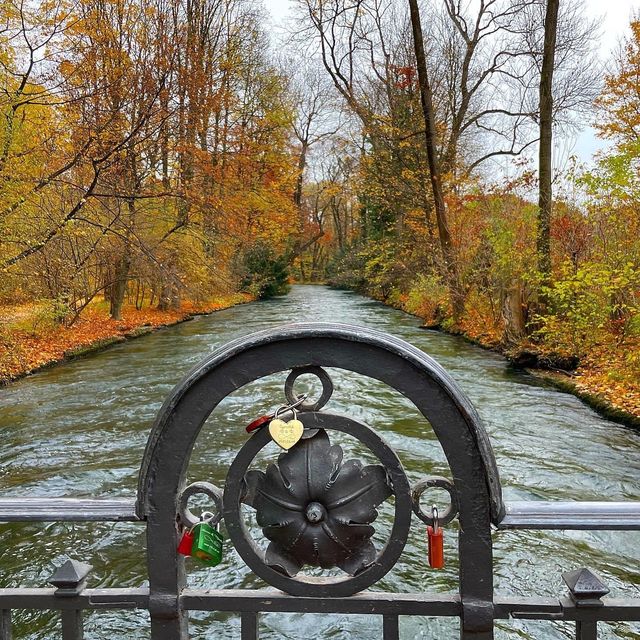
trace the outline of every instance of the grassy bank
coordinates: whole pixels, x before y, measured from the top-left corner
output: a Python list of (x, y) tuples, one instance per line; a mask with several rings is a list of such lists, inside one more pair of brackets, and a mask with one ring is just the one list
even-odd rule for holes
[(563, 358), (554, 356), (552, 350), (540, 351), (537, 345), (525, 343), (516, 347), (505, 348), (498, 329), (480, 321), (470, 311), (460, 326), (455, 327), (450, 323), (434, 324), (427, 314), (423, 314), (405, 298), (399, 296), (384, 300), (377, 299), (387, 305), (409, 313), (421, 319), (427, 328), (435, 329), (460, 336), (474, 344), (500, 353), (516, 365), (562, 390), (578, 397), (604, 417), (629, 426), (640, 428), (640, 379), (628, 373), (627, 354), (631, 352), (640, 353), (640, 338), (627, 338), (623, 348), (608, 344), (593, 349), (588, 356), (582, 359), (575, 370), (565, 371), (554, 368), (553, 364)]
[(147, 334), (159, 328), (173, 325), (190, 319), (195, 315), (206, 314), (251, 301), (251, 297), (245, 294), (229, 294), (202, 304), (184, 303), (179, 308), (165, 311), (149, 308), (139, 310), (130, 305), (124, 307), (121, 320), (113, 320), (109, 316), (107, 303), (99, 302), (88, 307), (77, 321), (69, 327), (52, 320), (45, 305), (28, 305), (4, 307), (0, 308), (0, 385), (4, 384), (44, 368), (103, 349), (111, 345)]

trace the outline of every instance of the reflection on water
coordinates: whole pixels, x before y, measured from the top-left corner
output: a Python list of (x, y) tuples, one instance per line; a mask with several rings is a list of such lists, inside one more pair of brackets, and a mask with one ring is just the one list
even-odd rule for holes
[[(219, 345), (241, 335), (290, 321), (336, 321), (370, 326), (405, 339), (434, 357), (451, 373), (478, 408), (492, 440), (507, 500), (640, 500), (640, 434), (599, 417), (575, 397), (555, 391), (530, 376), (511, 369), (502, 357), (438, 332), (421, 330), (417, 319), (356, 295), (316, 286), (294, 287), (290, 296), (218, 312), (38, 374), (0, 391), (0, 492), (5, 495), (134, 496), (138, 468), (151, 423), (165, 396), (190, 368)], [(561, 572), (587, 565), (601, 572), (616, 597), (640, 596), (640, 534), (636, 532), (524, 532), (495, 532), (495, 584), (498, 594), (554, 596), (564, 593)], [(68, 554), (94, 565), (91, 586), (140, 586), (146, 582), (143, 526), (129, 523), (0, 524), (1, 586), (43, 586), (52, 571)], [(336, 390), (326, 410), (347, 414), (376, 428), (398, 453), (412, 482), (426, 475), (448, 473), (443, 453), (429, 426), (406, 399), (380, 383), (338, 370), (331, 370)], [(208, 420), (195, 446), (188, 477), (223, 484), (228, 464), (245, 439), (244, 425), (282, 401), (285, 373), (254, 382), (227, 398)], [(437, 573), (427, 568), (424, 526), (416, 520), (402, 560), (375, 588), (384, 590), (450, 592), (456, 589), (457, 558), (455, 525), (446, 530), (446, 570)], [(273, 614), (261, 617), (261, 638), (358, 638), (382, 636), (380, 616)], [(131, 611), (88, 613), (87, 639), (148, 638), (148, 613)], [(263, 586), (228, 548), (222, 565), (210, 570), (190, 565), (189, 582), (192, 586), (215, 588)], [(555, 622), (499, 621), (496, 638), (562, 639), (572, 637), (570, 627)], [(239, 638), (239, 618), (232, 614), (191, 613), (192, 638)], [(458, 621), (401, 617), (401, 638), (456, 638)], [(17, 612), (15, 637), (33, 640), (53, 637), (56, 622), (47, 615)], [(623, 623), (601, 627), (602, 638), (639, 638), (640, 626)], [(388, 505), (380, 511), (381, 537), (388, 528), (393, 509)], [(346, 448), (360, 455), (359, 447), (342, 438)]]

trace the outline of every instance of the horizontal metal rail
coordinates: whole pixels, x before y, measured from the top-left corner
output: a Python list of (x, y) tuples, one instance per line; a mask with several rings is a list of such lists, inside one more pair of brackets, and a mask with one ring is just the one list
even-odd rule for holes
[(640, 530), (640, 502), (582, 502), (538, 501), (505, 501), (506, 515), (497, 525), (499, 529), (538, 529), (561, 530)]
[[(339, 613), (356, 614), (442, 616), (455, 617), (462, 615), (462, 608), (458, 594), (403, 594), (366, 591), (348, 598), (303, 597), (291, 596), (275, 590), (231, 590), (184, 590), (180, 598), (180, 605), (185, 610), (268, 613), (273, 612)], [(55, 589), (12, 588), (0, 590), (0, 610), (22, 609), (53, 610), (149, 609), (149, 588), (122, 588), (86, 589), (76, 596), (62, 597), (55, 595)], [(577, 607), (567, 598), (547, 598), (497, 597), (494, 602), (494, 618), (499, 619), (517, 618), (542, 620), (633, 621), (640, 618), (640, 599), (603, 598), (601, 607)]]
[(291, 596), (280, 591), (264, 590), (184, 590), (180, 599), (183, 608), (188, 610), (215, 611), (294, 612), (321, 613), (382, 614), (436, 616), (446, 616), (453, 617), (461, 615), (460, 600), (458, 594), (405, 594), (365, 591), (347, 598), (330, 598), (318, 596)]
[(6, 588), (0, 590), (0, 609), (35, 609), (39, 610), (54, 609), (60, 610), (75, 609), (128, 609), (132, 608), (149, 609), (149, 588), (121, 588), (85, 589), (79, 595), (62, 597), (56, 594), (57, 588)]
[(89, 498), (37, 497), (12, 497), (10, 498), (0, 498), (0, 522), (30, 522), (39, 521), (43, 522), (60, 521), (138, 521), (134, 499), (112, 498), (93, 499)]
[[(500, 529), (538, 529), (561, 530), (579, 529), (616, 530), (640, 530), (640, 502), (571, 502), (549, 501), (506, 501), (505, 505), (506, 515), (496, 526)], [(0, 499), (0, 522), (39, 521), (139, 521), (134, 499), (118, 498), (103, 498), (99, 499), (51, 497), (13, 497)]]
[[(505, 516), (497, 525), (498, 529), (592, 529), (619, 531), (640, 530), (640, 502), (554, 502), (539, 500), (505, 502)], [(55, 498), (30, 496), (26, 497), (0, 498), (0, 522), (61, 522), (78, 521), (135, 522), (141, 520), (136, 513), (135, 500), (128, 498)]]

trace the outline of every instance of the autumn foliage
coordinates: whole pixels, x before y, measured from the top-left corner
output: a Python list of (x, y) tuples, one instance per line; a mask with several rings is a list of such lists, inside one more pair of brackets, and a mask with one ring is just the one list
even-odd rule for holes
[(43, 304), (37, 305), (29, 304), (0, 308), (0, 385), (16, 378), (44, 367), (126, 339), (143, 335), (157, 328), (180, 322), (195, 314), (209, 313), (249, 301), (251, 297), (245, 294), (235, 294), (220, 297), (205, 304), (182, 303), (180, 307), (164, 311), (153, 308), (136, 309), (133, 305), (124, 305), (121, 321), (110, 317), (105, 303), (90, 306), (72, 327), (61, 325), (52, 310)]
[[(433, 34), (430, 42), (439, 158), (443, 165), (443, 184), (448, 230), (451, 235), (453, 259), (444, 257), (439, 242), (422, 135), (419, 92), (411, 57), (389, 37), (385, 47), (393, 61), (385, 79), (382, 65), (364, 97), (353, 89), (348, 105), (360, 117), (362, 145), (340, 150), (341, 158), (350, 157), (349, 174), (309, 186), (308, 197), (331, 191), (341, 210), (329, 217), (330, 202), (323, 209), (330, 233), (349, 218), (348, 236), (338, 244), (333, 234), (322, 252), (324, 273), (336, 285), (354, 288), (424, 318), (426, 324), (461, 333), (486, 346), (500, 349), (521, 365), (552, 370), (582, 392), (598, 396), (609, 404), (640, 417), (640, 58), (640, 23), (635, 20), (591, 113), (599, 133), (613, 143), (611, 150), (597, 157), (590, 169), (574, 166), (554, 177), (555, 194), (550, 222), (551, 274), (541, 274), (536, 238), (538, 229), (537, 172), (526, 155), (511, 166), (508, 180), (474, 171), (476, 153), (491, 154), (493, 147), (481, 146), (480, 133), (472, 145), (464, 137), (456, 138), (456, 126), (468, 131), (463, 118), (478, 119), (500, 105), (489, 103), (456, 117), (455, 109), (469, 92), (460, 89), (469, 78), (456, 76), (455, 53), (445, 49), (452, 68), (438, 67), (438, 34)], [(305, 255), (300, 270), (318, 269), (316, 256)], [(336, 14), (335, 31), (346, 30), (347, 17)], [(454, 259), (457, 279), (453, 287), (446, 261)], [(357, 59), (357, 44), (348, 52), (346, 38), (340, 51)], [(334, 33), (323, 35), (320, 23), (316, 30), (329, 44)], [(351, 24), (359, 26), (364, 19), (354, 13)], [(454, 302), (464, 311), (455, 314)]]
[(5, 379), (98, 341), (123, 335), (141, 325), (166, 324), (196, 309), (207, 309), (242, 292), (252, 298), (285, 293), (291, 272), (301, 281), (325, 281), (349, 287), (421, 316), (428, 325), (463, 333), (485, 345), (501, 349), (519, 364), (547, 367), (629, 411), (640, 413), (640, 23), (635, 21), (608, 74), (601, 78), (591, 56), (593, 30), (573, 0), (560, 3), (553, 69), (553, 125), (557, 128), (592, 121), (612, 146), (587, 169), (575, 166), (555, 176), (549, 224), (550, 252), (540, 250), (539, 168), (532, 161), (539, 135), (542, 52), (546, 3), (535, 0), (462, 3), (451, 0), (423, 4), (424, 55), (419, 56), (406, 2), (357, 3), (298, 0), (293, 53), (275, 52), (260, 2), (233, 0), (56, 0), (27, 3), (11, 0), (1, 4), (0, 59), (0, 301), (0, 377)]
[(118, 320), (127, 301), (138, 307), (178, 308), (184, 299), (201, 304), (212, 297), (236, 291), (245, 276), (244, 257), (257, 242), (267, 242), (277, 256), (287, 253), (288, 229), (295, 227), (296, 212), (292, 198), (297, 172), (290, 137), (292, 110), (287, 100), (287, 79), (269, 58), (269, 45), (259, 4), (221, 0), (77, 0), (2, 4), (4, 28), (0, 35), (2, 126), (0, 130), (0, 269), (0, 302), (55, 301), (67, 324), (75, 324), (93, 299), (107, 299), (112, 317)]

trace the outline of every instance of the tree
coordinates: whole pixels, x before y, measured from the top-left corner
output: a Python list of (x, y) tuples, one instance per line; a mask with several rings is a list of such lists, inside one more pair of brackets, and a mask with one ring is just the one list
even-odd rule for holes
[(640, 21), (634, 18), (630, 24), (631, 34), (621, 44), (614, 60), (615, 69), (605, 75), (603, 91), (596, 101), (599, 118), (595, 126), (601, 136), (614, 142), (620, 152), (632, 151), (637, 153), (640, 140)]
[(436, 154), (435, 131), (435, 122), (432, 93), (427, 68), (421, 22), (417, 0), (409, 0), (410, 12), (421, 100), (425, 130), (425, 143), (427, 154), (433, 199), (439, 239), (451, 295), (454, 321), (458, 322), (462, 315), (464, 306), (464, 299), (459, 280), (457, 262), (453, 249), (451, 235), (449, 230), (442, 186), (442, 178), (438, 159)]
[(126, 301), (166, 308), (179, 305), (183, 296), (201, 302), (218, 293), (238, 289), (242, 276), (235, 268), (255, 243), (263, 240), (285, 254), (297, 223), (293, 200), (297, 160), (291, 148), (292, 117), (286, 79), (273, 62), (258, 3), (233, 0), (63, 0), (59, 2), (7, 3), (7, 26), (0, 36), (0, 175), (0, 266), (3, 270), (0, 297), (19, 289), (27, 299), (52, 297), (68, 308), (71, 323), (96, 295), (103, 294), (110, 303), (112, 318), (121, 318)]
[(553, 125), (553, 77), (555, 62), (556, 45), (558, 22), (559, 0), (547, 0), (544, 28), (544, 41), (539, 89), (539, 182), (537, 248), (538, 256), (538, 266), (542, 279), (543, 285), (548, 285), (551, 269), (551, 251), (550, 240), (552, 197), (552, 147)]

